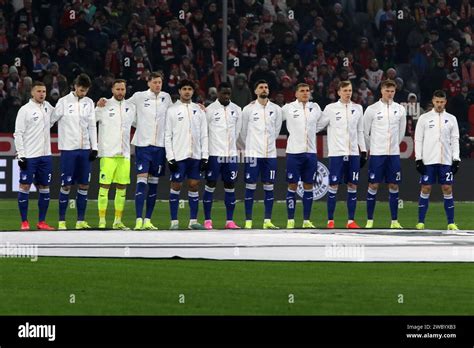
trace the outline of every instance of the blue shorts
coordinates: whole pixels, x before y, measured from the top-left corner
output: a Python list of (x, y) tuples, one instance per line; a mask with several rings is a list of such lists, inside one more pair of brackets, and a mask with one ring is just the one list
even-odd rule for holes
[(210, 156), (208, 163), (209, 164), (208, 169), (206, 173), (206, 179), (209, 181), (217, 181), (220, 174), (223, 182), (228, 183), (234, 183), (236, 180), (238, 172), (237, 156), (231, 157)]
[(152, 176), (156, 177), (163, 176), (165, 173), (166, 158), (165, 153), (165, 147), (150, 146), (142, 147), (136, 146), (135, 149), (136, 159), (135, 161), (137, 174), (147, 173)]
[(385, 183), (390, 183), (397, 184), (401, 182), (401, 172), (400, 155), (371, 155), (369, 161), (369, 169), (368, 173), (369, 177), (369, 183), (382, 183), (385, 179)]
[(353, 156), (337, 156), (329, 157), (330, 162), (330, 166), (329, 185), (338, 185), (344, 183), (351, 183), (357, 185), (358, 183), (360, 168), (360, 156), (355, 155)]
[(91, 163), (89, 159), (90, 150), (78, 149), (80, 150), (62, 150), (60, 159), (61, 175), (61, 186), (69, 186), (75, 184), (88, 185), (90, 180), (91, 167)]
[(253, 158), (245, 157), (245, 183), (257, 183), (259, 174), (261, 178), (261, 182), (266, 183), (273, 183), (275, 182), (277, 166), (277, 158)]
[(183, 182), (186, 176), (187, 179), (201, 180), (200, 169), (200, 160), (189, 158), (188, 159), (177, 161), (179, 167), (178, 171), (171, 173), (170, 177), (170, 181), (175, 182)]
[(426, 174), (420, 177), (420, 184), (425, 185), (432, 185), (438, 183), (444, 185), (453, 185), (453, 175), (451, 165), (432, 164), (434, 165), (426, 165)]
[(300, 179), (305, 183), (311, 184), (315, 182), (317, 173), (317, 157), (315, 153), (302, 153), (300, 154), (287, 154), (287, 160), (286, 179), (288, 183), (298, 183)]
[(42, 156), (38, 157), (32, 158), (27, 158), (27, 170), (20, 170), (20, 184), (26, 184), (31, 185), (33, 182), (36, 185), (49, 186), (51, 182), (52, 174), (52, 156)]

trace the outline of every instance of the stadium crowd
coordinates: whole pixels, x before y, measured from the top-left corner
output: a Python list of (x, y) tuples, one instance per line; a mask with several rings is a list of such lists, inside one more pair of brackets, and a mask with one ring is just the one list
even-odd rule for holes
[[(421, 1), (343, 0), (339, 2), (320, 0), (235, 0), (229, 2), (228, 30), (229, 36), (227, 55), (228, 74), (227, 79), (233, 85), (232, 101), (243, 108), (253, 99), (252, 85), (260, 79), (268, 80), (272, 100), (281, 106), (294, 99), (294, 87), (301, 81), (312, 86), (312, 99), (323, 108), (337, 99), (336, 89), (340, 80), (352, 80), (354, 87), (353, 100), (365, 108), (378, 100), (381, 80), (389, 78), (397, 82), (396, 102), (407, 104), (407, 135), (413, 136), (416, 121), (420, 114), (431, 109), (432, 92), (443, 88), (449, 96), (447, 111), (457, 116), (461, 134), (461, 157), (474, 157), (474, 145), (470, 138), (474, 136), (474, 73), (473, 40), (474, 8), (469, 0), (425, 0)], [(161, 70), (166, 78), (163, 88), (176, 100), (178, 82), (186, 78), (197, 82), (196, 101), (208, 105), (217, 98), (216, 88), (221, 82), (222, 63), (221, 58), (223, 21), (221, 15), (221, 2), (213, 0), (129, 0), (110, 1), (100, 0), (65, 1), (57, 0), (0, 0), (0, 132), (13, 132), (18, 109), (29, 100), (31, 86), (34, 80), (43, 81), (47, 87), (48, 99), (54, 106), (59, 98), (70, 92), (72, 80), (83, 71), (94, 79), (89, 95), (96, 102), (101, 96), (110, 97), (113, 79), (121, 77), (128, 81), (127, 95), (147, 89), (147, 79), (151, 71)]]

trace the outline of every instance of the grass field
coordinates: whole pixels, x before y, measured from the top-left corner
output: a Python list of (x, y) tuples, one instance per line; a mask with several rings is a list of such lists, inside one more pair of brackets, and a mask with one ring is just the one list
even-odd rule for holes
[[(20, 220), (16, 199), (5, 199), (0, 202), (0, 230), (19, 230)], [(455, 208), (455, 221), (460, 229), (474, 229), (474, 203), (457, 202)], [(426, 229), (446, 229), (447, 225), (443, 204), (438, 202), (431, 202), (425, 223)], [(406, 229), (413, 229), (418, 220), (417, 203), (413, 202), (404, 202), (404, 207), (399, 210), (399, 221)], [(152, 220), (155, 226), (161, 229), (169, 229), (169, 206), (167, 202), (157, 202)], [(378, 202), (375, 213), (374, 222), (374, 228), (388, 228), (390, 223), (389, 207), (387, 202)], [(318, 228), (324, 228), (327, 222), (326, 203), (317, 201), (313, 206), (312, 220)], [(281, 228), (285, 228), (287, 219), (286, 204), (275, 202), (272, 221)], [(215, 228), (223, 228), (225, 221), (225, 208), (223, 202), (215, 202), (213, 206), (213, 220)], [(346, 205), (345, 201), (337, 204), (335, 220), (337, 228), (344, 228), (347, 221)], [(135, 223), (135, 210), (133, 201), (127, 201), (123, 220), (126, 225), (133, 228)], [(97, 202), (92, 200), (88, 204), (86, 219), (93, 227), (98, 225)], [(52, 226), (57, 227), (58, 213), (58, 200), (52, 200), (48, 211), (47, 220)], [(254, 210), (254, 228), (261, 228), (263, 220), (263, 203), (255, 203)], [(362, 228), (366, 222), (366, 208), (365, 201), (360, 201), (356, 213), (356, 220)], [(29, 219), (32, 229), (37, 223), (37, 201), (34, 197), (29, 204)], [(179, 210), (179, 215), (181, 228), (186, 228), (189, 220), (189, 208), (186, 200), (184, 208)], [(237, 224), (243, 226), (245, 218), (243, 202), (238, 202), (235, 211), (235, 220)], [(68, 228), (74, 228), (77, 213), (75, 209), (68, 209), (67, 214)], [(297, 227), (301, 226), (302, 220), (302, 206), (299, 199), (295, 215)], [(113, 201), (109, 201), (108, 210), (108, 227), (113, 223)], [(199, 211), (199, 221), (203, 222), (203, 211), (202, 206), (200, 202)]]
[(379, 314), (394, 315), (474, 315), (474, 264), (380, 263), (262, 262), (174, 260), (95, 259), (40, 257), (36, 263), (26, 259), (0, 259), (0, 314), (5, 315), (233, 315), (371, 315)]
[[(40, 257), (36, 263), (26, 259), (0, 258), (0, 315), (381, 315), (474, 315), (474, 263), (371, 263), (223, 261), (65, 258)], [(19, 217), (15, 200), (3, 200), (0, 204), (1, 230), (18, 229)], [(442, 203), (431, 203), (426, 228), (446, 229), (446, 222)], [(473, 229), (473, 204), (457, 203), (456, 208), (456, 220), (460, 228)], [(400, 223), (411, 229), (417, 221), (417, 203), (406, 203), (400, 211)], [(169, 228), (168, 203), (159, 202), (153, 221), (159, 228)], [(376, 227), (386, 227), (389, 222), (388, 204), (384, 201), (377, 206), (375, 221)], [(319, 228), (326, 223), (326, 211), (324, 202), (317, 202), (313, 210), (313, 220)], [(283, 228), (286, 223), (286, 204), (276, 203), (273, 221)], [(214, 212), (215, 227), (222, 227), (224, 220), (224, 207), (222, 202), (216, 202)], [(339, 202), (337, 210), (336, 225), (343, 228), (346, 220), (345, 202)], [(95, 213), (96, 202), (90, 201), (87, 220), (94, 226), (99, 221)], [(128, 202), (124, 221), (133, 228), (134, 218), (133, 202)], [(52, 200), (47, 220), (55, 226), (57, 219), (57, 201)], [(365, 225), (365, 202), (360, 202), (356, 221)], [(262, 222), (263, 203), (256, 203), (254, 221)], [(236, 222), (243, 223), (243, 203), (237, 203)], [(34, 199), (30, 203), (30, 222), (36, 222), (36, 203)], [(180, 210), (182, 228), (187, 227), (188, 207)], [(68, 209), (69, 225), (73, 226), (76, 210)], [(301, 205), (297, 205), (297, 224), (301, 223)], [(109, 205), (109, 222), (112, 222), (113, 201)]]

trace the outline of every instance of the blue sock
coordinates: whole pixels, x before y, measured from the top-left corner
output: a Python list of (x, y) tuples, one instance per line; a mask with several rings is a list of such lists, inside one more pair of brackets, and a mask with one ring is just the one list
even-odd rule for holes
[(60, 189), (59, 200), (59, 221), (65, 221), (66, 213), (68, 205), (69, 199), (69, 192), (71, 191), (66, 191), (62, 188)]
[(213, 199), (213, 194), (215, 190), (215, 187), (210, 187), (206, 185), (205, 190), (203, 196), (203, 204), (205, 220), (211, 220), (211, 214)]
[(271, 219), (272, 212), (274, 200), (274, 187), (271, 183), (270, 185), (264, 185), (264, 201), (265, 219)]
[(293, 220), (295, 215), (296, 205), (296, 192), (292, 190), (288, 189), (286, 198), (287, 208), (288, 220)]
[(87, 200), (88, 190), (78, 189), (77, 194), (76, 200), (77, 214), (77, 220), (80, 221), (84, 221), (87, 204)]
[(429, 204), (429, 200), (430, 194), (425, 194), (421, 192), (420, 193), (418, 209), (418, 222), (424, 223), (426, 214), (428, 210)]
[(356, 207), (357, 203), (357, 191), (356, 189), (348, 188), (347, 204), (348, 214), (348, 220), (354, 220), (355, 216)]
[(370, 188), (368, 188), (367, 201), (367, 219), (369, 220), (373, 220), (374, 212), (375, 211), (376, 199), (377, 190), (373, 190)]
[(135, 196), (135, 200), (136, 218), (142, 218), (145, 199), (145, 194), (147, 183), (147, 179), (145, 178), (138, 178), (137, 181), (136, 191)]
[(392, 221), (393, 220), (397, 220), (398, 218), (398, 203), (399, 193), (398, 189), (396, 190), (391, 190), (390, 188), (389, 193), (389, 203), (391, 214)]
[(156, 183), (148, 183), (148, 192), (146, 202), (146, 213), (145, 217), (148, 219), (151, 219), (152, 213), (153, 213), (156, 202), (157, 197), (158, 177)]
[(226, 217), (227, 221), (233, 221), (233, 217), (235, 208), (235, 188), (229, 189), (231, 188), (225, 188), (225, 198), (224, 198), (226, 209)]
[(312, 205), (313, 203), (313, 191), (312, 189), (306, 190), (305, 188), (303, 196), (303, 216), (304, 220), (309, 220), (310, 218)]
[(178, 220), (178, 216), (179, 200), (180, 191), (176, 191), (171, 189), (170, 191), (169, 202), (170, 210), (171, 220)]
[(256, 188), (256, 184), (248, 184), (246, 185), (245, 196), (245, 208), (246, 220), (252, 220), (253, 207), (254, 199), (254, 195)]
[(45, 221), (46, 216), (49, 205), (50, 199), (50, 192), (49, 188), (45, 189), (39, 189), (38, 207), (39, 211), (39, 221)]
[(27, 219), (28, 210), (29, 192), (21, 191), (19, 191), (18, 196), (18, 205), (22, 221), (26, 221)]
[(444, 199), (444, 206), (448, 222), (448, 224), (453, 224), (454, 222), (454, 202), (453, 195), (451, 194), (449, 195), (443, 195)]
[(334, 214), (336, 206), (336, 201), (337, 187), (336, 189), (329, 187), (328, 192), (327, 206), (328, 214), (328, 220), (334, 220)]
[(190, 219), (192, 220), (197, 219), (199, 202), (199, 192), (193, 192), (189, 191), (188, 193), (188, 197), (190, 212)]

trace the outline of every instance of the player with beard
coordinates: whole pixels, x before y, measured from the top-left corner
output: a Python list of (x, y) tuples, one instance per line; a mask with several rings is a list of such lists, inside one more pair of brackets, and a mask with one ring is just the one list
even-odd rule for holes
[(257, 185), (257, 181), (260, 176), (265, 194), (264, 197), (264, 203), (265, 211), (264, 216), (263, 229), (279, 229), (271, 221), (274, 199), (274, 183), (276, 178), (277, 166), (277, 161), (276, 140), (279, 135), (282, 123), (282, 111), (280, 107), (269, 100), (269, 87), (266, 80), (260, 80), (255, 83), (254, 92), (257, 96), (257, 100), (252, 102), (243, 109), (242, 116), (242, 127), (241, 136), (242, 140), (245, 144), (245, 180), (246, 184), (245, 199), (245, 212), (246, 216), (245, 229), (252, 229), (252, 222), (254, 195)]

